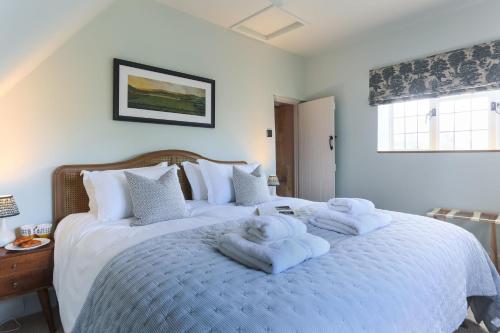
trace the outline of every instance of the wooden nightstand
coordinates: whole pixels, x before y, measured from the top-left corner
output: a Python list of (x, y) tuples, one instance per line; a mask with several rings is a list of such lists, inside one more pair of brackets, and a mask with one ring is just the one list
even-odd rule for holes
[(49, 297), (48, 288), (52, 287), (53, 273), (53, 265), (54, 241), (43, 247), (29, 251), (8, 251), (3, 248), (0, 249), (0, 299), (4, 299), (29, 293), (36, 291), (46, 319), (50, 332), (55, 332), (55, 326)]

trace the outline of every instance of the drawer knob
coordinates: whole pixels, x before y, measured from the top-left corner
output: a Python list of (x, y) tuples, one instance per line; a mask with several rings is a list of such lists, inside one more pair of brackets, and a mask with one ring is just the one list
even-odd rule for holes
[(11, 268), (13, 269), (11, 270), (16, 270), (17, 266), (17, 263), (13, 263), (15, 264), (12, 264)]
[(12, 288), (15, 289), (18, 287), (18, 282), (12, 282)]

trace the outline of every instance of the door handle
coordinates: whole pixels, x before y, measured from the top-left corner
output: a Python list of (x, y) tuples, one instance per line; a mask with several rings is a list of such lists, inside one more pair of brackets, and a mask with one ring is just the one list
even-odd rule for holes
[(334, 146), (333, 148), (333, 142), (334, 138), (331, 134), (329, 137), (329, 144), (330, 150), (333, 150)]

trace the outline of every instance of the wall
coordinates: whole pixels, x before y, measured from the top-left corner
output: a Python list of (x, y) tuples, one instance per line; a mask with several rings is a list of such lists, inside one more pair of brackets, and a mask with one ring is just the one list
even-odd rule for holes
[[(437, 11), (416, 17), (410, 17), (398, 22), (394, 22), (365, 34), (336, 45), (331, 49), (306, 61), (306, 96), (310, 98), (334, 95), (336, 99), (337, 169), (337, 195), (342, 196), (358, 196), (372, 199), (380, 208), (422, 214), (434, 207), (449, 207), (493, 211), (500, 211), (500, 153), (403, 153), (391, 154), (377, 153), (377, 109), (368, 105), (368, 75), (369, 69), (413, 59), (500, 38), (498, 21), (500, 1), (471, 1), (468, 6), (457, 7), (451, 11)], [(472, 231), (487, 245), (488, 227), (465, 225)]]
[[(51, 222), (51, 172), (60, 164), (110, 162), (124, 159), (146, 152), (163, 149), (186, 149), (217, 159), (243, 159), (262, 162), (268, 170), (274, 171), (274, 140), (266, 137), (266, 128), (274, 128), (273, 94), (296, 98), (302, 98), (304, 70), (304, 59), (293, 55), (176, 11), (150, 0), (119, 0), (81, 30), (28, 76), (0, 99), (0, 150), (2, 154), (0, 165), (0, 192), (14, 194), (22, 215), (7, 220), (14, 227), (22, 224)], [(115, 57), (216, 79), (216, 128), (212, 129), (112, 121), (112, 60)], [(24, 314), (21, 299), (0, 303), (0, 322), (5, 316)], [(32, 311), (34, 307), (28, 304), (26, 312)], [(31, 297), (26, 303), (35, 303)]]

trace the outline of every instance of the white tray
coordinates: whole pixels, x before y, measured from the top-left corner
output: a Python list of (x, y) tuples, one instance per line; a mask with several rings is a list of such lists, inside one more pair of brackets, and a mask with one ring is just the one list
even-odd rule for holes
[(41, 244), (36, 246), (27, 248), (23, 248), (16, 246), (13, 245), (13, 243), (9, 243), (9, 244), (5, 246), (5, 249), (11, 251), (27, 251), (35, 249), (41, 247), (50, 243), (50, 239), (46, 238), (34, 238), (34, 240), (38, 240), (41, 241)]

